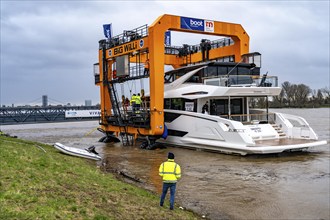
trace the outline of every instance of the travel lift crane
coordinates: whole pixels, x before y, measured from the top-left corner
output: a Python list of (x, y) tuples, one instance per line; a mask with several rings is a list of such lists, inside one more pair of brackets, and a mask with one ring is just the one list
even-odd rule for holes
[[(99, 41), (99, 63), (94, 64), (95, 84), (100, 87), (100, 97), (101, 111), (100, 126), (99, 130), (106, 135), (99, 140), (105, 142), (119, 142), (118, 136), (121, 136), (123, 144), (132, 144), (137, 137), (146, 137), (147, 141), (140, 146), (143, 148), (151, 149), (155, 147), (155, 141), (163, 135), (164, 131), (164, 65), (172, 65), (174, 69), (191, 64), (201, 63), (208, 61), (214, 61), (230, 57), (235, 62), (241, 62), (250, 56), (249, 51), (249, 36), (241, 25), (232, 23), (202, 19), (183, 17), (165, 14), (156, 19), (149, 27), (145, 25), (130, 31), (126, 31), (108, 40), (104, 39)], [(149, 77), (150, 100), (148, 105), (136, 111), (128, 111), (124, 105), (124, 96), (121, 103), (117, 93), (117, 86), (132, 81), (141, 79)], [(181, 47), (164, 46), (164, 36), (166, 31), (173, 31), (227, 37), (225, 40), (212, 42), (208, 40), (203, 39), (199, 45), (195, 46), (190, 46), (185, 44)], [(149, 58), (149, 73), (145, 74), (143, 70), (143, 64)], [(226, 40), (231, 43), (225, 43)]]

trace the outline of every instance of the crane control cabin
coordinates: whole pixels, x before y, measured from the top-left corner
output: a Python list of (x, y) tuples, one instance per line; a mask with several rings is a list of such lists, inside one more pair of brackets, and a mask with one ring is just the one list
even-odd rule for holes
[[(109, 39), (99, 40), (99, 62), (94, 65), (95, 84), (100, 87), (101, 120), (99, 129), (106, 135), (101, 141), (107, 142), (112, 141), (118, 142), (121, 135), (123, 144), (128, 144), (140, 136), (147, 137), (147, 149), (152, 149), (156, 140), (162, 136), (164, 132), (164, 65), (171, 65), (174, 69), (189, 65), (212, 61), (219, 61), (223, 59), (228, 59), (233, 62), (242, 62), (244, 56), (249, 58), (249, 36), (241, 25), (232, 23), (164, 14), (156, 19), (150, 26), (145, 25), (122, 33)], [(220, 40), (212, 41), (204, 39), (197, 45), (189, 45), (185, 44), (181, 47), (168, 46), (163, 43), (167, 31), (172, 31), (215, 36), (220, 36)], [(145, 94), (141, 84), (141, 91), (129, 91), (130, 95), (139, 93), (142, 98), (138, 110), (130, 107), (126, 101), (132, 99), (122, 94), (126, 84), (149, 78), (149, 94)], [(150, 71), (143, 71), (148, 64)]]

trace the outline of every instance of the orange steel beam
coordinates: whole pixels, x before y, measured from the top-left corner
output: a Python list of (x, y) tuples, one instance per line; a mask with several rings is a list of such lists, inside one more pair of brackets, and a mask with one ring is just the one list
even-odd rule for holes
[[(236, 62), (240, 62), (243, 54), (249, 53), (249, 37), (242, 26), (238, 24), (200, 19), (191, 18), (201, 22), (202, 20), (209, 30), (196, 30), (188, 29), (182, 26), (183, 17), (165, 14), (156, 19), (148, 28), (148, 36), (106, 50), (106, 59), (109, 64), (109, 80), (111, 77), (111, 65), (114, 61), (115, 57), (134, 53), (135, 52), (142, 52), (141, 57), (143, 63), (146, 59), (146, 52), (149, 52), (150, 68), (150, 129), (139, 129), (132, 127), (128, 127), (128, 132), (136, 135), (139, 133), (145, 135), (159, 135), (163, 134), (164, 124), (163, 100), (164, 96), (164, 64), (172, 65), (176, 68), (183, 65), (183, 58), (175, 55), (165, 55), (164, 44), (164, 35), (167, 30), (217, 36), (231, 37), (234, 42), (234, 45), (209, 50), (209, 58), (210, 60), (226, 56), (234, 55)], [(111, 111), (111, 103), (106, 85), (101, 83), (100, 86), (102, 114), (110, 115)], [(202, 54), (199, 52), (191, 55), (191, 63), (202, 61)], [(104, 130), (109, 131), (120, 132), (119, 127), (113, 126), (109, 127), (102, 125)], [(102, 58), (102, 50), (99, 55), (101, 82), (103, 81), (101, 72)], [(107, 124), (104, 117), (102, 116), (103, 123)], [(134, 62), (133, 58), (129, 59)]]
[[(164, 85), (164, 66), (165, 54), (163, 41), (165, 32), (168, 30), (183, 32), (206, 34), (211, 35), (231, 37), (235, 43), (233, 46), (233, 53), (235, 57), (235, 61), (238, 62), (241, 60), (241, 55), (249, 52), (249, 37), (241, 25), (223, 22), (213, 21), (209, 22), (214, 26), (214, 32), (209, 32), (185, 29), (181, 27), (181, 16), (168, 15), (166, 14), (159, 17), (149, 28), (149, 44), (150, 66), (150, 109), (155, 112), (151, 116), (151, 122), (152, 134), (161, 135), (163, 132), (163, 126), (164, 122), (163, 111)], [(216, 56), (210, 52), (211, 58)], [(193, 59), (197, 62), (198, 58)], [(201, 56), (200, 54), (199, 60), (201, 60)]]

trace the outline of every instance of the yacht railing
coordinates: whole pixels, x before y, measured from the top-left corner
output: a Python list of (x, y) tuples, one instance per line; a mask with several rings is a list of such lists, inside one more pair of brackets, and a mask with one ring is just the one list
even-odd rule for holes
[(254, 114), (233, 114), (227, 115), (229, 114), (223, 114), (219, 115), (220, 117), (233, 120), (242, 122), (244, 124), (258, 124), (267, 123), (274, 124), (276, 120), (276, 116), (275, 113), (258, 113)]
[(287, 114), (279, 113), (275, 113), (276, 117), (275, 121), (283, 131), (290, 138), (302, 138), (313, 139), (317, 140), (318, 138), (317, 134), (314, 131), (309, 125), (307, 121), (304, 118), (297, 116)]
[(264, 76), (244, 75), (222, 75), (218, 76), (204, 77), (203, 80), (204, 84), (209, 85), (221, 86), (228, 87), (249, 87), (253, 86), (262, 87), (278, 87), (278, 77), (276, 76)]

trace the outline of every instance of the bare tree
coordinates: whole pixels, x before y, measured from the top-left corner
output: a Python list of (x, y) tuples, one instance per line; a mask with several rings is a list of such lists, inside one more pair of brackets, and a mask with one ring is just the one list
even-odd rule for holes
[(315, 105), (318, 104), (317, 97), (317, 93), (315, 89), (314, 89), (312, 90), (311, 91), (311, 96), (313, 97), (310, 97), (309, 101), (312, 106), (313, 107), (317, 106)]
[[(272, 101), (270, 101), (270, 105), (273, 107), (318, 107), (324, 105), (330, 105), (330, 88), (326, 87), (318, 90), (313, 90), (308, 86), (304, 84), (292, 84), (286, 80), (282, 85), (282, 90), (279, 96), (273, 97)], [(258, 104), (259, 106), (264, 104), (263, 101), (259, 101)]]
[(273, 99), (274, 107), (282, 107), (285, 103), (284, 104), (285, 100), (285, 93), (283, 89), (282, 89), (279, 95), (278, 96), (274, 96)]
[(296, 87), (299, 87), (295, 84), (292, 84), (289, 90), (289, 96), (291, 101), (289, 102), (291, 102), (291, 106), (297, 106), (298, 104), (298, 99), (297, 94), (298, 96), (297, 92), (298, 88)]
[(283, 83), (282, 84), (282, 91), (284, 91), (284, 98), (285, 96), (289, 106), (291, 105), (292, 98), (290, 97), (291, 93), (291, 86), (290, 82), (286, 81)]
[(298, 85), (294, 84), (289, 83), (291, 82), (285, 81), (282, 85), (283, 91), (284, 89), (286, 99), (289, 107), (296, 106), (299, 104), (297, 103), (301, 101), (300, 99), (302, 98), (298, 97), (302, 94), (298, 94)]
[(319, 105), (321, 105), (325, 102), (324, 101), (323, 95), (321, 89), (318, 89), (317, 92), (316, 99)]
[(321, 91), (323, 95), (325, 103), (328, 104), (330, 104), (330, 88), (326, 87), (324, 88), (322, 88)]
[(311, 92), (311, 91), (310, 87), (304, 84), (294, 85), (295, 89), (295, 105), (296, 103), (298, 107), (302, 107), (306, 106), (306, 105), (308, 101), (308, 96)]

